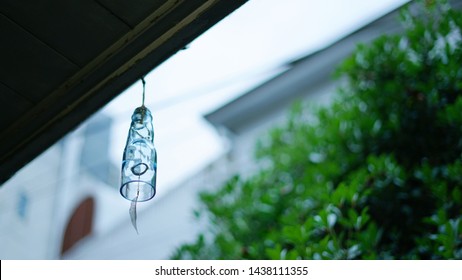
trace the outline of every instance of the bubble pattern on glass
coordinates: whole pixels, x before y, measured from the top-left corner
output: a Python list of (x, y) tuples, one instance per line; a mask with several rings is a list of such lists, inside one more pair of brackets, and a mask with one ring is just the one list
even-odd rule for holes
[(131, 201), (135, 201), (140, 202), (152, 199), (156, 193), (156, 189), (157, 157), (153, 142), (154, 136), (152, 121), (152, 116), (150, 112), (146, 107), (142, 106), (135, 109), (133, 115), (123, 156), (120, 193), (125, 198)]

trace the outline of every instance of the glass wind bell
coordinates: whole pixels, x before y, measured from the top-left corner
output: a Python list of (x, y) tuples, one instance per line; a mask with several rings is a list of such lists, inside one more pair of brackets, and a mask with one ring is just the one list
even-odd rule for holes
[(143, 81), (143, 105), (135, 109), (133, 115), (123, 156), (121, 175), (121, 183), (120, 192), (123, 197), (132, 202), (129, 211), (132, 223), (138, 233), (136, 222), (136, 203), (150, 200), (156, 195), (157, 155), (154, 146), (154, 133), (151, 112), (144, 105), (144, 79)]

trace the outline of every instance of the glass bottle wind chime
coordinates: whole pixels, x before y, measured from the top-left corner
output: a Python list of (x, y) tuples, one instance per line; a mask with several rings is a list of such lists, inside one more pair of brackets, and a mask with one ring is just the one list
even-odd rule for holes
[(129, 212), (132, 224), (138, 234), (137, 223), (137, 214), (136, 212), (137, 202), (142, 202), (150, 200), (156, 195), (157, 155), (154, 146), (154, 134), (151, 111), (144, 106), (145, 92), (145, 79), (141, 78), (143, 88), (142, 103), (141, 107), (136, 108), (131, 118), (131, 123), (128, 134), (126, 145), (124, 151), (121, 172), (121, 182), (120, 193), (126, 199), (131, 201)]

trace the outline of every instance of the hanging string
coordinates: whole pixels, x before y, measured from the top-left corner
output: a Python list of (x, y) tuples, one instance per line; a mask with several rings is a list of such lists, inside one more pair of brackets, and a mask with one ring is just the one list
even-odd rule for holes
[(142, 76), (141, 79), (143, 88), (142, 95), (142, 107), (144, 107), (145, 99), (145, 87), (146, 83), (144, 79), (144, 76)]
[(143, 75), (141, 78), (143, 90), (142, 93), (142, 104), (141, 108), (143, 109), (141, 112), (142, 115), (141, 122), (143, 124), (145, 116), (145, 105), (144, 107), (145, 99), (145, 91), (146, 83)]

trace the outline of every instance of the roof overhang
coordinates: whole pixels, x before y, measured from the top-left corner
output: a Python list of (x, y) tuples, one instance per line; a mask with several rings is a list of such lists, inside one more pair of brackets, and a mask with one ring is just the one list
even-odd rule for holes
[(0, 33), (3, 39), (0, 45), (0, 100), (2, 108), (0, 112), (0, 184), (4, 183), (18, 170), (111, 100), (134, 82), (184, 47), (209, 28), (243, 4), (246, 0), (139, 0), (133, 1), (113, 0), (27, 1), (5, 0), (0, 4)]

